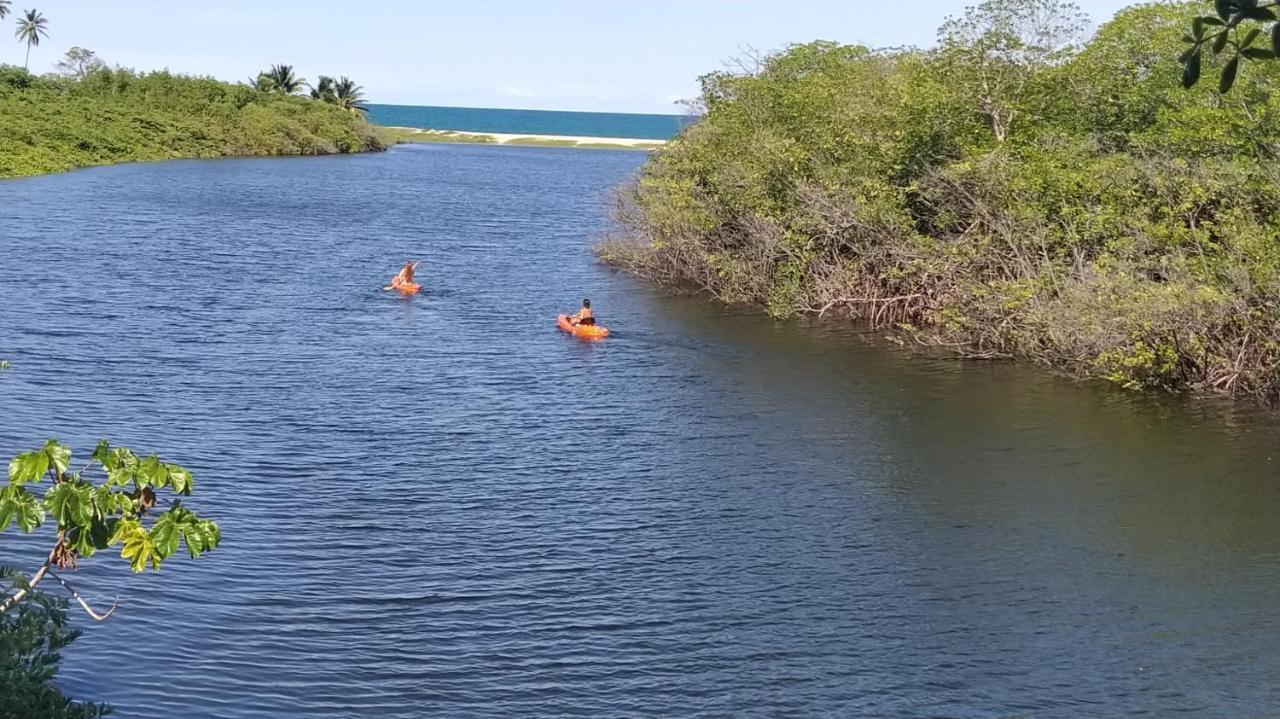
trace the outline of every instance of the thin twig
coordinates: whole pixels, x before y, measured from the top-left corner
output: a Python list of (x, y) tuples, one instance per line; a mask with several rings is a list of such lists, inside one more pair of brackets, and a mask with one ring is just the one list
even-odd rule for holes
[(114, 600), (110, 609), (103, 614), (97, 613), (74, 587), (69, 582), (54, 572), (50, 571), (49, 575), (59, 582), (74, 598), (91, 618), (99, 622), (105, 621), (115, 612), (118, 607), (118, 598)]

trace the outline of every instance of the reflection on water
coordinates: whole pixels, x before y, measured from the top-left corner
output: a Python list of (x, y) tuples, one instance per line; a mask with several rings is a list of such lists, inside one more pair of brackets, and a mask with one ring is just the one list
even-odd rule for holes
[[(96, 559), (81, 581), (127, 601), (119, 619), (91, 630), (68, 653), (66, 686), (138, 717), (697, 716), (1269, 716), (1279, 707), (1280, 477), (1276, 417), (1258, 410), (1076, 386), (1032, 368), (917, 358), (842, 328), (783, 325), (687, 299), (665, 297), (593, 263), (588, 246), (602, 226), (607, 188), (631, 174), (643, 157), (630, 153), (430, 145), (365, 157), (122, 166), (0, 184), (0, 203), (18, 216), (4, 229), (0, 282), (0, 342), (15, 366), (0, 386), (0, 447), (16, 450), (57, 434), (86, 451), (100, 435), (158, 450), (196, 470), (198, 506), (222, 520), (226, 545), (208, 558), (135, 579)], [(555, 332), (553, 316), (589, 295), (616, 337), (584, 345)], [(406, 301), (377, 291), (401, 261), (422, 257), (426, 295)], [(4, 535), (0, 561), (27, 560), (35, 549)], [(164, 665), (167, 682), (131, 669)], [(56, 390), (68, 400), (52, 412), (43, 399)]]

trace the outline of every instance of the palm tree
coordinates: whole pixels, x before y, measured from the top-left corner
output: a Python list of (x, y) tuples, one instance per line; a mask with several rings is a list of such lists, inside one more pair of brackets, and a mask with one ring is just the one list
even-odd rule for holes
[(333, 86), (334, 104), (344, 109), (354, 112), (365, 112), (366, 108), (363, 105), (365, 99), (363, 95), (363, 88), (346, 76), (342, 76)]
[(10, 12), (10, 8), (11, 0), (0, 0), (0, 20), (3, 20)]
[(32, 46), (38, 46), (41, 38), (48, 36), (47, 26), (49, 21), (38, 11), (33, 9), (26, 11), (24, 17), (19, 20), (15, 36), (21, 41), (25, 42), (27, 46), (26, 57), (24, 68), (29, 68), (29, 55)]
[(334, 103), (336, 99), (334, 93), (334, 81), (332, 77), (321, 75), (316, 86), (312, 88), (310, 95), (314, 99), (330, 103)]
[(291, 65), (274, 65), (264, 74), (271, 83), (271, 90), (284, 94), (295, 94), (302, 90), (306, 82), (301, 78), (297, 77)]
[(248, 86), (259, 92), (270, 92), (274, 90), (274, 85), (268, 74), (264, 72), (259, 74), (256, 78), (251, 78), (247, 83)]

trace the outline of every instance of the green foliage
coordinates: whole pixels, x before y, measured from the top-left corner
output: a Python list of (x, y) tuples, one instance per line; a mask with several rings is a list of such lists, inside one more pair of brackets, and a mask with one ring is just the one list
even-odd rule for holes
[[(191, 473), (180, 466), (164, 463), (155, 456), (139, 457), (127, 448), (111, 448), (106, 441), (100, 442), (86, 466), (80, 472), (70, 472), (71, 450), (51, 439), (42, 448), (17, 455), (8, 466), (8, 485), (0, 489), (0, 533), (15, 525), (23, 532), (32, 533), (50, 519), (57, 523), (57, 541), (50, 560), (60, 568), (74, 567), (79, 559), (92, 557), (98, 551), (119, 546), (121, 557), (128, 561), (134, 572), (158, 568), (183, 545), (192, 559), (217, 547), (221, 537), (216, 523), (198, 517), (181, 503), (180, 497), (190, 496), (193, 486)], [(173, 497), (165, 511), (155, 510), (164, 492)], [(90, 480), (88, 473), (96, 468), (102, 479), (96, 483)], [(37, 490), (49, 479), (49, 485), (41, 497)]]
[[(0, 717), (31, 719), (93, 719), (110, 714), (107, 706), (75, 702), (64, 696), (54, 684), (62, 651), (79, 636), (80, 631), (69, 627), (66, 603), (35, 591), (28, 600), (10, 611), (0, 614)], [(0, 576), (21, 581), (12, 571), (0, 569)]]
[(304, 79), (297, 76), (292, 66), (284, 64), (275, 64), (258, 76), (258, 85), (267, 91), (282, 94), (291, 95), (299, 93), (307, 83)]
[(377, 150), (386, 147), (375, 129), (355, 114), (332, 105), (290, 95), (259, 92), (250, 87), (162, 72), (140, 74), (127, 70), (102, 68), (87, 71), (84, 78), (36, 78), (20, 68), (0, 66), (0, 178), (60, 171), (87, 166), (118, 162), (248, 155), (326, 154)]
[(1187, 89), (1195, 86), (1201, 77), (1205, 53), (1226, 57), (1219, 74), (1218, 91), (1222, 94), (1228, 94), (1235, 85), (1241, 61), (1251, 60), (1274, 60), (1280, 57), (1280, 28), (1276, 11), (1280, 2), (1261, 2), (1257, 0), (1216, 0), (1201, 4), (1212, 6), (1213, 14), (1198, 15), (1192, 19), (1189, 33), (1182, 38), (1188, 46), (1179, 59), (1183, 66), (1182, 83)]
[(82, 79), (91, 72), (103, 69), (107, 66), (93, 51), (77, 46), (68, 50), (63, 59), (56, 64), (57, 72), (76, 79)]
[[(1023, 357), (1132, 388), (1208, 388), (1280, 399), (1280, 126), (1280, 63), (1264, 63), (1236, 75), (1230, 98), (1202, 86), (1185, 91), (1172, 68), (1181, 49), (1175, 31), (1198, 3), (1146, 5), (1123, 10), (1087, 43), (1077, 43), (1080, 15), (1070, 3), (986, 1), (945, 26), (939, 48), (928, 52), (816, 43), (786, 48), (745, 73), (715, 73), (702, 77), (704, 118), (655, 154), (619, 200), (620, 237), (599, 249), (610, 262), (668, 284), (705, 292), (723, 301), (757, 306), (775, 316), (842, 311), (884, 327), (912, 326), (914, 340), (938, 343), (978, 357)], [(1228, 71), (1229, 56), (1203, 56), (1205, 73)]]

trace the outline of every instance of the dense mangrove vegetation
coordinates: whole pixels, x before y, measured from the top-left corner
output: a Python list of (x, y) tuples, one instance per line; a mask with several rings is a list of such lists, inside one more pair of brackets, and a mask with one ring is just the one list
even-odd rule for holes
[(60, 65), (61, 74), (36, 77), (22, 68), (0, 65), (0, 177), (23, 176), (116, 162), (249, 155), (310, 155), (382, 150), (386, 143), (359, 112), (360, 89), (351, 82), (340, 99), (326, 82), (324, 94), (317, 99), (301, 96), (302, 80), (289, 92), (272, 85), (258, 87), (161, 72), (141, 73), (130, 70), (108, 68), (76, 47)]
[[(944, 24), (935, 50), (883, 50), (821, 42), (798, 46), (701, 79), (703, 119), (654, 156), (619, 201), (620, 234), (598, 248), (605, 260), (665, 284), (702, 291), (724, 302), (760, 306), (776, 317), (850, 315), (922, 343), (947, 347), (971, 357), (1032, 359), (1083, 377), (1104, 378), (1129, 388), (1200, 388), (1275, 400), (1280, 392), (1280, 157), (1280, 63), (1262, 62), (1241, 73), (1229, 95), (1204, 82), (1186, 91), (1178, 57), (1186, 51), (1185, 27), (1208, 3), (1146, 5), (1124, 10), (1086, 41), (1089, 24), (1073, 4), (992, 0)], [(1216, 55), (1206, 50), (1194, 60), (1207, 73), (1221, 73), (1239, 48)]]

